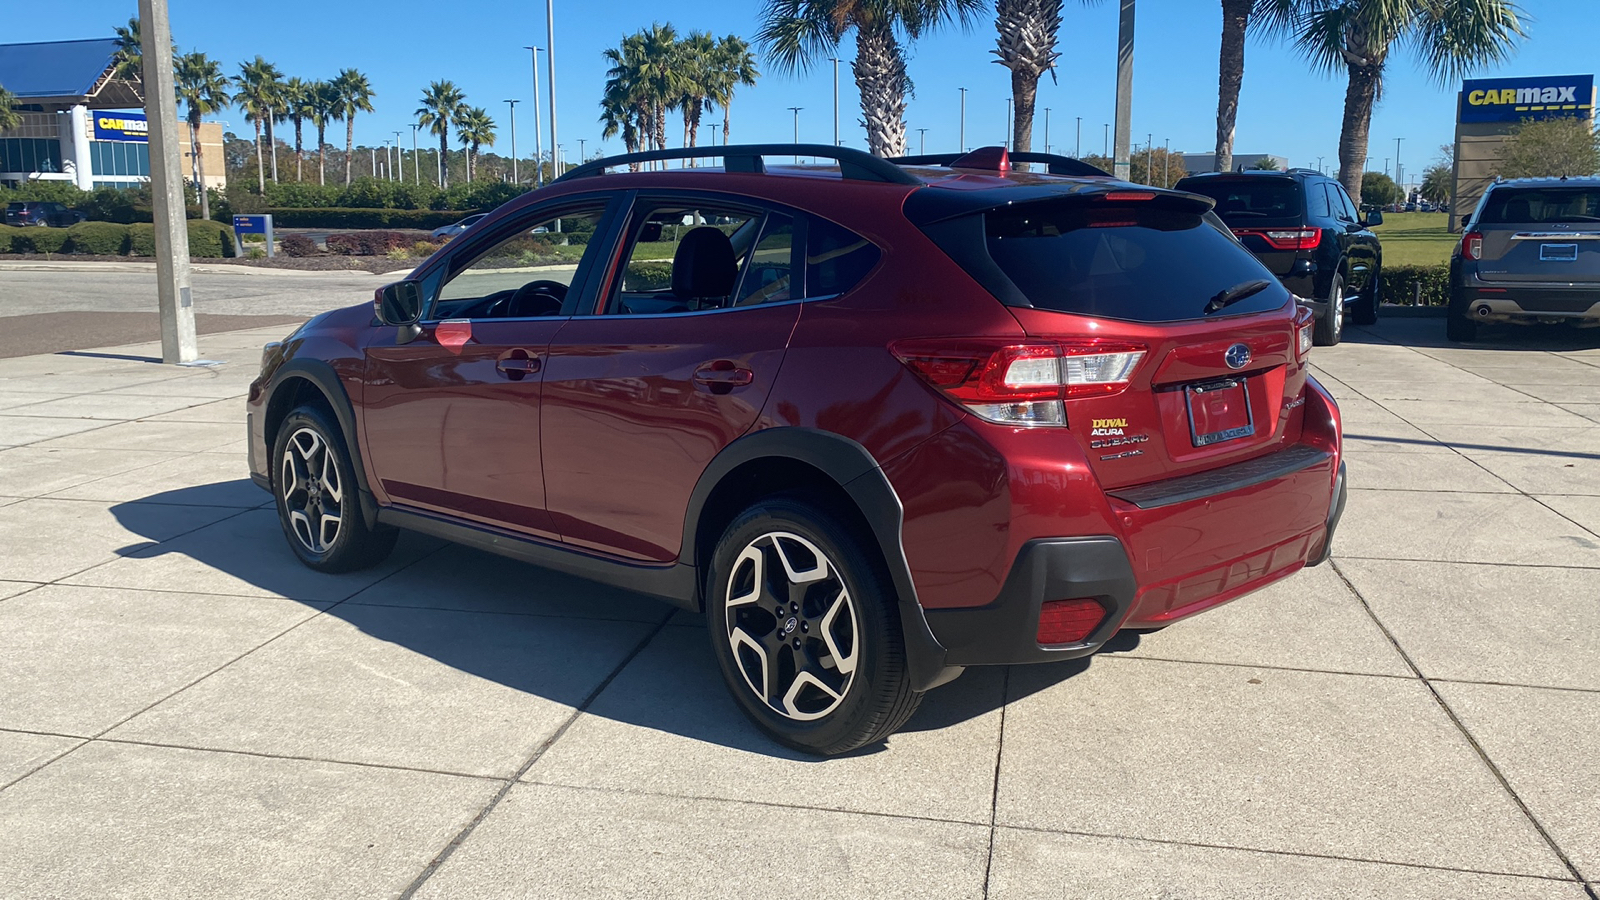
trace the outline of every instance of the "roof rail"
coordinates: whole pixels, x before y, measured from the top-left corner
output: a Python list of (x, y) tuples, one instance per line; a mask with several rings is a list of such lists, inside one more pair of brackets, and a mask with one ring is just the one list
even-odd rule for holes
[[(1049, 175), (1066, 175), (1111, 177), (1111, 174), (1079, 159), (1052, 154), (1028, 152), (1009, 152), (1009, 160), (1014, 163), (1047, 163)], [(900, 166), (947, 166), (965, 154), (943, 153), (896, 157), (885, 160)]]
[(1292, 167), (1287, 170), (1290, 173), (1299, 173), (1325, 175), (1321, 170), (1307, 167)]
[(921, 186), (921, 181), (885, 160), (856, 149), (815, 144), (749, 144), (698, 148), (682, 148), (640, 152), (611, 156), (585, 163), (564, 173), (557, 181), (561, 181), (603, 175), (607, 169), (645, 162), (713, 158), (723, 158), (725, 171), (760, 174), (766, 171), (763, 156), (797, 156), (830, 159), (838, 162), (844, 179)]

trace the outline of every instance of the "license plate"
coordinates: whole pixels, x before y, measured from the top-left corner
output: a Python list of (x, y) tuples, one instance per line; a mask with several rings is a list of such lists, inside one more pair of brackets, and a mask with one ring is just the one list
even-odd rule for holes
[(1569, 244), (1540, 244), (1540, 261), (1576, 261), (1578, 248), (1576, 243)]
[(1194, 446), (1202, 447), (1254, 435), (1253, 413), (1250, 408), (1247, 387), (1244, 379), (1227, 379), (1186, 386), (1186, 396), (1191, 434)]

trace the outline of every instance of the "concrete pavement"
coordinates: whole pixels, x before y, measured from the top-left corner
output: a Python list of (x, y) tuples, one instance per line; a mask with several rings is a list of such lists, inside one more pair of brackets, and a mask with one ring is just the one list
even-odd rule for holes
[(719, 681), (699, 622), (653, 601), (419, 537), (404, 537), (389, 563), (369, 572), (320, 576), (292, 560), (265, 495), (244, 478), (242, 398), (264, 342), (282, 336), (283, 326), (202, 337), (202, 355), (229, 362), (209, 370), (160, 367), (153, 344), (0, 360), (0, 752), (0, 894), (8, 897), (380, 897), (667, 896), (1330, 898), (1594, 898), (1600, 857), (1600, 351), (1591, 337), (1512, 331), (1473, 348), (1443, 346), (1438, 319), (1388, 320), (1312, 357), (1345, 412), (1352, 493), (1332, 563), (1158, 634), (1120, 636), (1106, 652), (1079, 663), (972, 672), (930, 695), (908, 727), (882, 747), (824, 762), (773, 746), (742, 719)]

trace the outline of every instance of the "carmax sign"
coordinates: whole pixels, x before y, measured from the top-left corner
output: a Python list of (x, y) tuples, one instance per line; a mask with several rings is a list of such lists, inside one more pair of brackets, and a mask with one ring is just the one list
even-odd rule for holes
[(1528, 119), (1541, 119), (1569, 117), (1592, 118), (1594, 98), (1594, 75), (1575, 75), (1528, 78), (1506, 78), (1466, 80), (1463, 85), (1459, 116), (1462, 123), (1487, 122), (1513, 122)]
[(145, 115), (133, 113), (104, 113), (96, 115), (94, 122), (94, 140), (104, 141), (147, 142), (149, 126)]

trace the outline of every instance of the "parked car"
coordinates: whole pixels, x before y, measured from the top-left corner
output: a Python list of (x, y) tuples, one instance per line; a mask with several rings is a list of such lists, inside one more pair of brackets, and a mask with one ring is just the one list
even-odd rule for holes
[[(325, 572), (369, 567), (392, 553), (400, 527), (650, 594), (704, 615), (712, 652), (739, 707), (779, 742), (830, 755), (881, 740), (907, 721), (924, 693), (972, 666), (1056, 661), (1092, 654), (1121, 629), (1158, 629), (1326, 561), (1346, 497), (1339, 408), (1308, 371), (1313, 316), (1230, 234), (1202, 196), (1121, 183), (1074, 160), (990, 148), (903, 165), (843, 147), (787, 144), (655, 151), (593, 161), (501, 207), (366, 305), (321, 314), (267, 349), (247, 401), (251, 477), (273, 495), (286, 539), (303, 564)], [(577, 266), (554, 267), (528, 251), (531, 230), (547, 226), (585, 248)], [(627, 172), (630, 163), (719, 157), (726, 166)], [(795, 153), (837, 162), (824, 167), (775, 165)], [(1080, 175), (1013, 172), (1012, 159)]]
[(464, 232), (474, 224), (486, 217), (487, 214), (476, 214), (464, 218), (454, 223), (434, 229), (430, 234), (431, 238), (437, 239), (444, 238), (453, 238)]
[(1485, 193), (1473, 213), (1462, 217), (1463, 233), (1450, 258), (1451, 293), (1447, 321), (1447, 338), (1464, 342), (1475, 340), (1480, 323), (1558, 323), (1584, 327), (1600, 326), (1600, 177), (1584, 178), (1537, 178), (1496, 181)]
[(1382, 213), (1371, 210), (1364, 218), (1340, 183), (1312, 169), (1295, 169), (1285, 172), (1207, 173), (1184, 178), (1175, 185), (1176, 189), (1204, 195), (1216, 201), (1216, 212), (1240, 240), (1296, 295), (1309, 301), (1317, 316), (1316, 344), (1336, 345), (1341, 338), (1347, 314), (1359, 326), (1376, 323), (1381, 297), (1382, 244), (1370, 228), (1382, 224)]
[(67, 227), (86, 220), (87, 216), (82, 211), (71, 209), (57, 202), (32, 201), (14, 201), (7, 204), (5, 212), (5, 224), (15, 226), (42, 226)]

